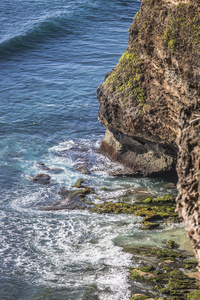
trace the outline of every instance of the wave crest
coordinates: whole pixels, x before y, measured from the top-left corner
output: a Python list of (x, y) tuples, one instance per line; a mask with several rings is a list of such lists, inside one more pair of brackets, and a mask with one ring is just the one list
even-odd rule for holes
[(64, 14), (61, 16), (48, 17), (45, 19), (35, 24), (33, 24), (31, 28), (25, 29), (19, 33), (15, 34), (14, 36), (10, 36), (0, 42), (0, 58), (4, 58), (4, 57), (17, 52), (33, 48), (39, 44), (43, 44), (48, 39), (70, 34), (73, 31), (70, 28), (71, 24)]

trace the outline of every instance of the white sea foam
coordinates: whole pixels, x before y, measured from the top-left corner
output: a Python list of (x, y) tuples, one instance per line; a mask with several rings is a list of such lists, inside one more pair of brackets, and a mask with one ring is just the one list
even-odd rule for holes
[[(126, 217), (116, 216), (100, 216), (87, 213), (64, 213), (60, 212), (56, 214), (46, 213), (31, 215), (32, 222), (28, 221), (29, 219), (28, 210), (23, 218), (13, 225), (16, 215), (11, 217), (11, 225), (4, 227), (0, 224), (3, 231), (7, 230), (7, 235), (8, 239), (1, 241), (3, 245), (2, 252), (4, 258), (2, 262), (2, 269), (8, 269), (7, 266), (13, 264), (10, 270), (16, 277), (19, 272), (25, 280), (47, 285), (65, 287), (77, 286), (95, 283), (100, 291), (101, 299), (106, 299), (103, 295), (108, 286), (111, 290), (107, 295), (107, 299), (129, 299), (125, 297), (121, 298), (120, 293), (125, 295), (128, 285), (126, 267), (131, 265), (131, 255), (122, 252), (120, 248), (113, 243), (113, 238), (119, 233), (119, 227), (114, 225)], [(11, 247), (10, 242), (15, 243), (15, 247)], [(112, 297), (114, 292), (115, 298)]]

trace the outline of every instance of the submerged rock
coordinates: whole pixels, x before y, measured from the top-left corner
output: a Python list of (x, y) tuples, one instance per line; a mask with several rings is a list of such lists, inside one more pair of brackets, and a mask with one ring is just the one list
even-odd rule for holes
[(82, 297), (81, 300), (100, 300), (99, 296), (98, 295), (99, 292), (97, 287), (94, 283), (93, 285), (91, 284), (90, 286), (86, 287), (86, 288)]
[(47, 167), (44, 163), (40, 162), (38, 162), (37, 165), (40, 169), (51, 172), (52, 173), (58, 174), (59, 173), (63, 172), (63, 169), (57, 168), (51, 168)]
[(75, 185), (76, 188), (79, 188), (75, 190), (69, 190), (64, 187), (63, 187), (58, 191), (58, 195), (62, 196), (61, 197), (61, 200), (55, 202), (51, 205), (46, 206), (42, 207), (42, 210), (49, 210), (47, 211), (54, 210), (64, 210), (66, 209), (71, 210), (80, 209), (80, 210), (84, 209), (88, 209), (89, 211), (89, 207), (94, 204), (88, 200), (87, 201), (86, 196), (94, 193), (94, 192), (93, 188), (82, 186), (83, 179), (79, 179)]
[(37, 175), (32, 178), (31, 177), (31, 181), (43, 184), (49, 184), (50, 182), (50, 176), (47, 174), (39, 174)]
[(40, 169), (44, 170), (48, 170), (51, 168), (48, 168), (45, 164), (41, 162), (37, 162), (37, 164), (36, 164)]
[(89, 172), (87, 165), (79, 165), (81, 166), (77, 166), (76, 169), (78, 171), (83, 174), (90, 174), (90, 170)]

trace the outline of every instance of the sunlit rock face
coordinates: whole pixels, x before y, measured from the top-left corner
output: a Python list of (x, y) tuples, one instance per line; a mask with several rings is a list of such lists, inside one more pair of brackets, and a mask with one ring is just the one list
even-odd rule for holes
[(140, 10), (136, 15), (132, 24), (129, 29), (129, 45), (116, 67), (106, 75), (105, 82), (97, 88), (99, 104), (99, 119), (106, 128), (106, 135), (99, 150), (113, 160), (118, 161), (125, 166), (125, 174), (139, 174), (146, 176), (165, 173), (175, 169), (177, 154), (177, 147), (176, 138), (178, 134), (178, 122), (180, 109), (199, 99), (200, 65), (199, 55), (200, 43), (199, 33), (200, 19), (200, 6), (197, 1), (144, 0)]

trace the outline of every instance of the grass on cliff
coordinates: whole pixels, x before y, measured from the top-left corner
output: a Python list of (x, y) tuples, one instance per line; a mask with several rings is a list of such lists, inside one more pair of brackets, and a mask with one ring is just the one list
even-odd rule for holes
[(191, 49), (195, 51), (200, 51), (200, 15), (198, 11), (197, 13), (192, 5), (188, 4), (179, 3), (173, 13), (168, 17), (170, 18), (168, 26), (164, 33), (163, 37), (163, 41), (170, 51), (174, 52), (174, 51), (182, 49), (183, 50)]
[(137, 53), (133, 49), (129, 48), (122, 56), (119, 61), (117, 65), (113, 70), (110, 76), (105, 80), (104, 86), (108, 89), (110, 93), (114, 94), (115, 101), (121, 105), (122, 107), (129, 102), (135, 106), (139, 105), (142, 107), (144, 106), (146, 98), (146, 92), (142, 86), (142, 82), (143, 76), (142, 71), (139, 65), (140, 61), (139, 61)]

